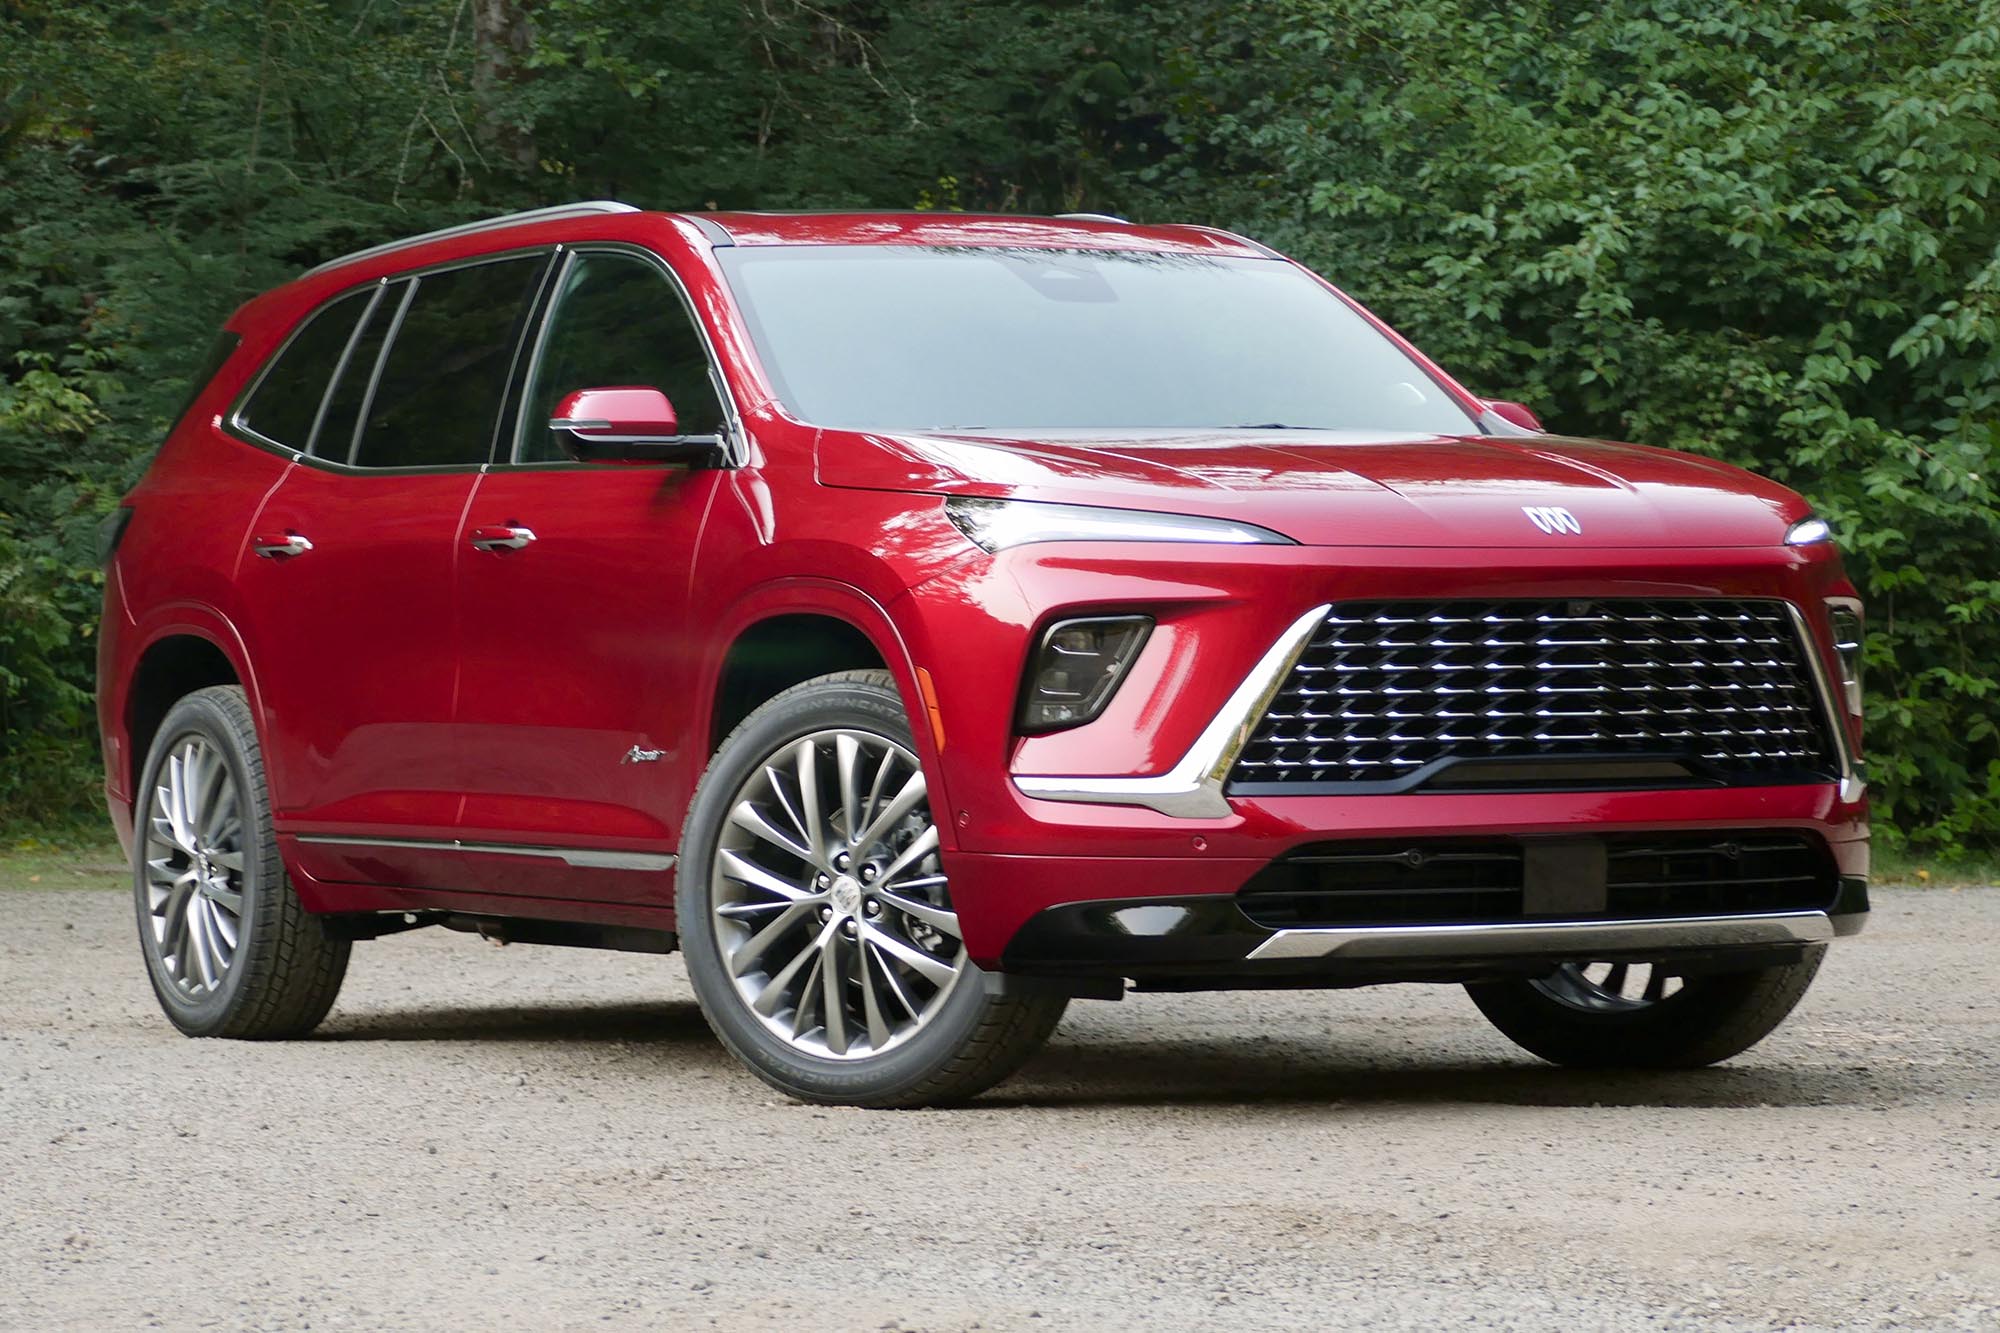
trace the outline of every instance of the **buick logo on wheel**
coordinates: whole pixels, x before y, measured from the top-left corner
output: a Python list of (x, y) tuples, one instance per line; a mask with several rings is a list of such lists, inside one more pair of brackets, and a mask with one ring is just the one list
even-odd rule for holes
[(1538, 506), (1523, 506), (1522, 511), (1540, 532), (1548, 535), (1581, 534), (1581, 523), (1567, 508)]

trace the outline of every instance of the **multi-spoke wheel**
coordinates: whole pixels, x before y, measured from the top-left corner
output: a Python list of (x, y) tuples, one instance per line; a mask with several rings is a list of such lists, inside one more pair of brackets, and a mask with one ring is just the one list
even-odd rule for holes
[(240, 795), (226, 759), (208, 738), (192, 731), (176, 740), (156, 778), (143, 828), (145, 842), (142, 871), (148, 923), (163, 973), (189, 999), (217, 992), (235, 960), (241, 935), (244, 836)]
[(1553, 1063), (1584, 1067), (1684, 1068), (1714, 1063), (1745, 1051), (1773, 1031), (1804, 995), (1825, 956), (1823, 944), (1788, 959), (1747, 970), (1686, 972), (1667, 961), (1565, 962), (1543, 978), (1476, 983), (1466, 987), (1476, 1004), (1502, 1033), (1525, 1049)]
[(237, 687), (213, 687), (185, 697), (164, 718), (148, 757), (135, 813), (134, 883), (142, 949), (156, 993), (169, 1019), (187, 1034), (258, 1037), (293, 1035), (313, 1028), (331, 1006), (344, 974), (350, 945), (328, 937), (317, 919), (304, 912), (286, 879), (271, 832), (262, 764), (247, 704)]
[(801, 1098), (868, 1105), (910, 1105), (969, 1097), (1006, 1075), (1044, 1039), (1063, 1009), (1060, 999), (1001, 995), (968, 959), (940, 852), (925, 779), (900, 701), (886, 672), (853, 672), (820, 678), (781, 695), (753, 714), (723, 745), (700, 786), (684, 833), (677, 915), (691, 976), (712, 1026), (735, 1053), (768, 1081)]

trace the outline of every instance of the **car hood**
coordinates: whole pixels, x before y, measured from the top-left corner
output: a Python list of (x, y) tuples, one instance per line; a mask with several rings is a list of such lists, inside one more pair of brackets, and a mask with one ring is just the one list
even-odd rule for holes
[[(1204, 432), (1037, 432), (1032, 438), (985, 432), (894, 434), (825, 431), (817, 444), (818, 480), (831, 486), (1073, 503), (1214, 517), (1265, 526), (1304, 544), (1361, 546), (1570, 547), (1773, 546), (1808, 509), (1795, 493), (1725, 463), (1643, 446), (1560, 437), (1392, 436), (1361, 432), (1248, 430)], [(1573, 523), (1547, 512), (1565, 510)]]

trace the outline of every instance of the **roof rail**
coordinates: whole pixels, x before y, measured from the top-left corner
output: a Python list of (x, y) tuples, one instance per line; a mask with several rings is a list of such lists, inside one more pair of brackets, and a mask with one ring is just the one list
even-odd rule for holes
[(1103, 222), (1130, 226), (1128, 219), (1110, 214), (1091, 212), (1068, 212), (1052, 215), (1055, 219)]
[(442, 239), (473, 234), (502, 227), (582, 216), (639, 212), (635, 206), (613, 200), (597, 200), (572, 203), (508, 214), (436, 230), (370, 247), (326, 261), (308, 270), (305, 277), (361, 259), (392, 252)]

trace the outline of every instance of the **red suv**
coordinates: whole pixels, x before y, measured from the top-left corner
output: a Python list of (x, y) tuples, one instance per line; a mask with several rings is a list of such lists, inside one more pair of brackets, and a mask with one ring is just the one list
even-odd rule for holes
[(1859, 609), (1825, 527), (1792, 492), (1720, 463), (1639, 446), (1549, 437), (1521, 406), (1478, 399), (1336, 288), (1255, 242), (1219, 230), (1082, 216), (666, 214), (595, 202), (512, 216), (376, 248), (322, 266), (242, 307), (150, 471), (108, 524), (100, 702), (110, 812), (132, 852), (143, 957), (167, 1017), (190, 1035), (301, 1034), (328, 1012), (355, 940), (436, 924), (497, 940), (681, 953), (715, 1033), (751, 1070), (797, 1098), (877, 1106), (968, 1097), (1008, 1074), (1049, 1035), (1069, 999), (1161, 990), (1458, 982), (1510, 1039), (1562, 1064), (1690, 1066), (1734, 1056), (1771, 1031), (1804, 992), (1829, 941), (1864, 922), (1868, 841), (1859, 755)]

